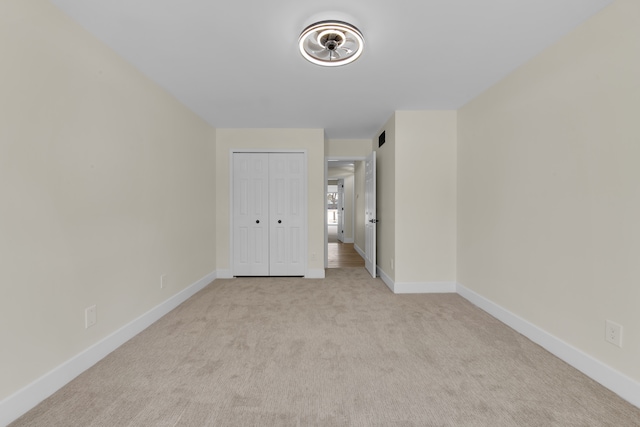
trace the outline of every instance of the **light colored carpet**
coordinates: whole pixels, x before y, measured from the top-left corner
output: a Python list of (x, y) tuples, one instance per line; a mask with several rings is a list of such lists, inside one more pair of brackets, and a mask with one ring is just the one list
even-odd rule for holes
[(455, 294), (393, 295), (379, 279), (371, 279), (364, 269), (333, 269), (324, 280), (288, 278), (250, 278), (217, 280), (15, 422), (15, 426), (524, 426), (640, 426), (640, 411)]

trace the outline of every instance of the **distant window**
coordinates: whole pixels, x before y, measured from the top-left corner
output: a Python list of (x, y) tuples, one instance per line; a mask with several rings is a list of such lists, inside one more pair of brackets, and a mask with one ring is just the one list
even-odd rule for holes
[(338, 193), (327, 193), (327, 209), (329, 210), (333, 210), (337, 209), (338, 195)]

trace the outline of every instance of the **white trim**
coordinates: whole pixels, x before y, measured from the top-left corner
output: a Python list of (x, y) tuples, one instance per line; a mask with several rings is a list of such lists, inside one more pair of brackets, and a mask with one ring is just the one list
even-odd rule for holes
[(325, 161), (361, 161), (366, 160), (366, 156), (325, 156)]
[(217, 276), (215, 271), (210, 273), (155, 307), (140, 316), (60, 365), (0, 402), (0, 425), (6, 425), (15, 420), (31, 409), (126, 342), (142, 331), (212, 282)]
[[(234, 234), (233, 190), (234, 178), (233, 157), (235, 153), (299, 153), (303, 154), (303, 166), (304, 170), (303, 185), (304, 190), (302, 203), (304, 223), (303, 226), (303, 238), (304, 242), (301, 251), (304, 262), (303, 270), (308, 272), (308, 255), (307, 248), (309, 240), (308, 235), (309, 212), (308, 211), (308, 181), (309, 177), (308, 164), (308, 151), (306, 148), (300, 149), (274, 149), (270, 148), (260, 149), (230, 148), (229, 153), (229, 243), (230, 275), (224, 278), (232, 278), (234, 266), (234, 246), (233, 242)], [(327, 219), (326, 216), (326, 191), (325, 194), (325, 224)], [(327, 236), (325, 239), (325, 256), (327, 251), (326, 242)], [(327, 231), (325, 226), (325, 236)]]
[(325, 270), (323, 269), (309, 269), (308, 268), (307, 273), (304, 277), (310, 279), (324, 279), (325, 277)]
[[(309, 237), (309, 183), (308, 152), (306, 148), (299, 151), (303, 153), (303, 166), (304, 170), (303, 185), (304, 190), (303, 193), (303, 215), (304, 219), (303, 236), (303, 246), (301, 249), (302, 256), (304, 261), (303, 272), (304, 270), (308, 276), (309, 272), (309, 253), (308, 253)], [(323, 278), (324, 276), (324, 268), (323, 270)], [(290, 150), (289, 152), (294, 152)]]
[(354, 243), (354, 248), (359, 255), (364, 259), (365, 257), (364, 251), (360, 248), (359, 247), (358, 245)]
[(234, 198), (234, 181), (233, 177), (234, 169), (234, 154), (236, 151), (232, 148), (230, 148), (228, 161), (229, 177), (228, 187), (229, 194), (228, 198), (229, 202), (228, 208), (229, 218), (229, 263), (228, 267), (229, 275), (227, 276), (233, 277), (234, 265), (234, 241), (233, 243), (234, 235), (233, 231), (234, 229), (234, 217), (233, 219), (234, 212), (233, 208)]
[(230, 279), (234, 277), (232, 273), (232, 270), (228, 269), (224, 269), (226, 270), (218, 270), (217, 272), (217, 276), (215, 276), (219, 279)]
[(377, 274), (394, 294), (414, 294), (437, 293), (456, 293), (456, 288), (457, 284), (454, 282), (395, 282), (377, 265)]
[(354, 239), (352, 238), (345, 238), (343, 243), (349, 243), (347, 244), (354, 243)]
[[(340, 178), (335, 181), (337, 181), (338, 205), (338, 217), (340, 217), (341, 215), (342, 221), (337, 223), (338, 227), (336, 231), (336, 239), (340, 242), (345, 243), (344, 231), (345, 227), (345, 203), (344, 196), (345, 192), (344, 185), (344, 178)], [(340, 212), (340, 208), (342, 208), (342, 212)], [(342, 227), (339, 226), (342, 225)]]
[(328, 213), (328, 203), (326, 191), (328, 183), (328, 162), (327, 157), (325, 157), (324, 166), (324, 178), (323, 182), (324, 188), (323, 196), (324, 222), (323, 221), (324, 227), (324, 269), (328, 268)]
[(392, 279), (378, 266), (376, 266), (376, 270), (378, 277), (380, 277), (390, 290), (395, 293), (394, 290), (394, 283)]
[(393, 288), (395, 294), (414, 294), (437, 293), (456, 293), (456, 282), (395, 282)]
[[(142, 331), (209, 284), (218, 277), (222, 278), (229, 271), (223, 270), (218, 274), (214, 271), (129, 323), (0, 402), (0, 425), (6, 425), (15, 420), (130, 339)], [(583, 373), (617, 394), (635, 406), (640, 408), (640, 383), (565, 342), (462, 285), (458, 283), (455, 287), (458, 294), (516, 331), (522, 334)], [(414, 283), (396, 284), (377, 266), (378, 275), (394, 293), (400, 293), (401, 288)], [(308, 270), (307, 278), (325, 278), (323, 269)], [(449, 282), (432, 282), (431, 285), (439, 283), (449, 289)], [(357, 251), (361, 254), (361, 249), (354, 245)], [(402, 287), (397, 291), (393, 291), (396, 286)], [(430, 285), (427, 282), (418, 286)]]
[(278, 149), (270, 148), (253, 149), (249, 148), (235, 148), (231, 147), (230, 150), (230, 154), (237, 153), (307, 153), (309, 149), (303, 148), (282, 148)]
[(355, 243), (356, 225), (355, 226), (356, 208), (356, 191), (355, 182), (356, 184), (355, 175), (355, 161), (354, 163), (354, 172), (352, 176), (352, 187), (351, 196), (352, 194), (351, 201), (351, 236), (346, 243)]
[(509, 311), (486, 298), (458, 283), (456, 288), (458, 294), (505, 324), (528, 338), (548, 351), (637, 407), (640, 407), (640, 383), (569, 344), (554, 336), (537, 326)]
[[(328, 180), (328, 165), (329, 161), (354, 161), (354, 162), (366, 160), (367, 156), (325, 156), (324, 165), (324, 180), (325, 190)], [(327, 224), (327, 198), (325, 193), (324, 202), (324, 237), (325, 235), (324, 244), (324, 265), (326, 269), (328, 266), (328, 232), (326, 224)], [(352, 193), (352, 212), (351, 214), (353, 238), (349, 239), (345, 239), (344, 243), (354, 243), (355, 236), (356, 232), (355, 227), (355, 170), (354, 172), (354, 187)], [(363, 252), (359, 252), (362, 258), (365, 259)], [(357, 251), (359, 248), (355, 247)]]

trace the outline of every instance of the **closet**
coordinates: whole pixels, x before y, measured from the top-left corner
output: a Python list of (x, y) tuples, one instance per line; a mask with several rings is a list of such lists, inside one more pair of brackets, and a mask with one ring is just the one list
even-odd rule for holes
[(237, 152), (232, 154), (232, 192), (233, 276), (304, 276), (306, 271), (306, 166), (304, 153), (291, 152), (266, 153), (262, 152)]

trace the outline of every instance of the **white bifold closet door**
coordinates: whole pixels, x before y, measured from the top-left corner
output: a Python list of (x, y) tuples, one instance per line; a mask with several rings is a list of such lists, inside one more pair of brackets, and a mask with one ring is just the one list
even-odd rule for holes
[(304, 153), (233, 153), (233, 210), (234, 276), (305, 276), (305, 261), (306, 245), (304, 229), (305, 221)]

